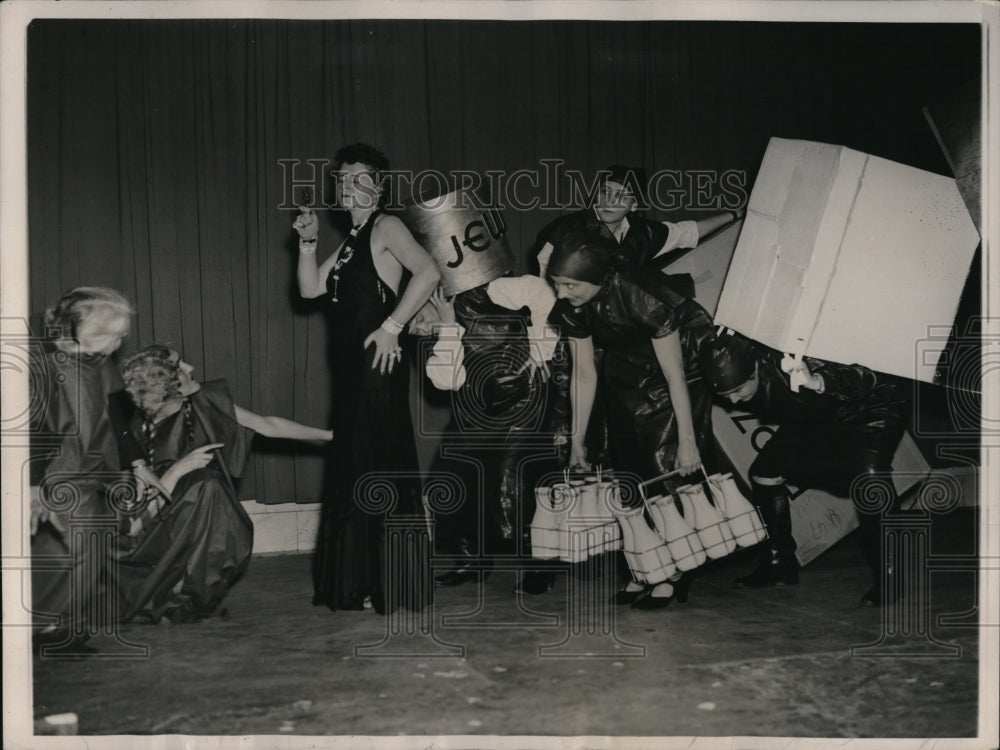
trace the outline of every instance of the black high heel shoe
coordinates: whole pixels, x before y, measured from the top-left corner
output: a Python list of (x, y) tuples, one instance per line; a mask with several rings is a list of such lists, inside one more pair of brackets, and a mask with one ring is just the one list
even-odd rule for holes
[(674, 596), (679, 603), (687, 603), (693, 578), (693, 574), (689, 572), (684, 572), (677, 581), (672, 581), (674, 592)]
[(652, 593), (655, 587), (650, 587), (644, 595), (634, 601), (631, 605), (633, 609), (646, 611), (666, 608), (675, 600), (682, 603), (687, 602), (690, 589), (691, 579), (690, 575), (683, 573), (678, 579), (666, 582), (672, 585), (672, 593), (668, 596), (656, 596)]
[(634, 591), (630, 591), (625, 588), (619, 589), (611, 598), (611, 602), (616, 605), (622, 606), (627, 605), (633, 605), (639, 599), (647, 595), (651, 589), (648, 585), (642, 588)]
[(734, 588), (759, 588), (786, 585), (796, 585), (799, 581), (799, 564), (793, 555), (783, 555), (774, 550), (764, 550), (761, 555), (757, 567), (753, 572), (734, 581)]

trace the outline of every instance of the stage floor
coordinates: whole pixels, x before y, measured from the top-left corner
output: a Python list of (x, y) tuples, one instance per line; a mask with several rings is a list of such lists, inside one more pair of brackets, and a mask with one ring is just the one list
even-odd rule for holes
[(498, 569), (483, 583), (436, 590), (436, 603), (423, 619), (406, 612), (389, 619), (371, 612), (335, 612), (312, 606), (308, 555), (257, 557), (224, 603), (231, 616), (188, 625), (128, 625), (119, 627), (120, 643), (108, 636), (92, 640), (103, 655), (77, 661), (34, 660), (34, 716), (74, 711), (79, 717), (79, 734), (308, 735), (529, 735), (917, 737), (968, 737), (977, 734), (978, 638), (974, 572), (932, 569), (941, 555), (974, 561), (976, 512), (966, 509), (935, 519), (930, 534), (929, 591), (912, 593), (896, 610), (860, 609), (857, 602), (869, 583), (854, 534), (802, 570), (800, 585), (757, 591), (732, 589), (731, 580), (753, 566), (745, 550), (701, 568), (688, 602), (650, 613), (607, 605), (615, 581), (609, 569), (595, 582), (560, 573), (550, 594), (518, 598), (512, 594), (516, 572)]

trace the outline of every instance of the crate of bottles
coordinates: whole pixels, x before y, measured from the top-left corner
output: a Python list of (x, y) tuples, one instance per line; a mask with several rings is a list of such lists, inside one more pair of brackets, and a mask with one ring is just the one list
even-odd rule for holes
[(621, 548), (622, 539), (621, 530), (613, 511), (618, 499), (618, 487), (614, 479), (604, 473), (571, 479), (567, 474), (560, 483), (539, 485), (535, 490), (536, 510), (530, 526), (533, 557), (544, 559), (558, 559), (569, 562), (581, 562), (593, 556)]

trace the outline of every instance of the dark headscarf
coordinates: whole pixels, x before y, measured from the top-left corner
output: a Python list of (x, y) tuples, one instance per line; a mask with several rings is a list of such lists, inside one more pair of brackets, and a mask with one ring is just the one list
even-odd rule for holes
[(704, 380), (713, 391), (721, 394), (737, 389), (752, 378), (755, 370), (756, 358), (750, 340), (736, 334), (726, 333), (704, 347), (700, 356), (700, 368)]
[(547, 269), (549, 277), (560, 276), (600, 285), (611, 270), (618, 251), (617, 244), (607, 238), (591, 236), (579, 231), (570, 237), (553, 250)]

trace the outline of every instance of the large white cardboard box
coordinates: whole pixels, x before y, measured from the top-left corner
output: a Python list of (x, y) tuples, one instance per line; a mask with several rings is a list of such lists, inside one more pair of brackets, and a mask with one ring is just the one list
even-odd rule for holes
[(836, 145), (772, 137), (766, 151), (718, 305), (715, 321), (780, 351), (845, 363), (859, 363), (877, 371), (930, 382), (939, 363), (917, 354), (917, 343), (926, 338), (928, 327), (951, 326), (979, 237), (954, 180)]

